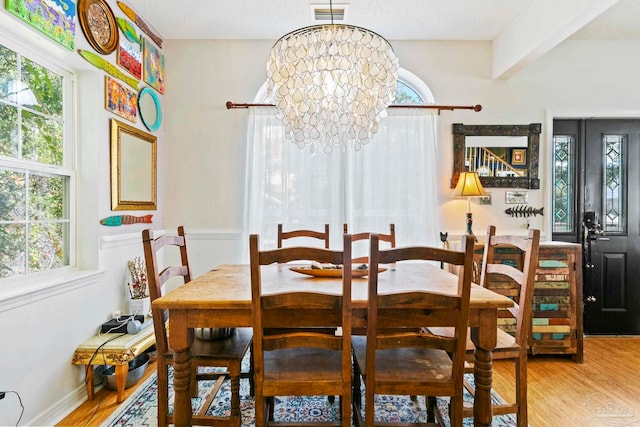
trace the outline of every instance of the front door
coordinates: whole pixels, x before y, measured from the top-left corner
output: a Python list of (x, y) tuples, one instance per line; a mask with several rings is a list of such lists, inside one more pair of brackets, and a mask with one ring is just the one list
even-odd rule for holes
[[(578, 197), (577, 208), (580, 234), (579, 239), (584, 247), (584, 331), (588, 334), (640, 334), (640, 120), (624, 119), (592, 119), (568, 121), (574, 123), (579, 130), (577, 139), (578, 167), (574, 190)], [(559, 124), (558, 130), (569, 123)], [(554, 134), (558, 133), (554, 121)]]

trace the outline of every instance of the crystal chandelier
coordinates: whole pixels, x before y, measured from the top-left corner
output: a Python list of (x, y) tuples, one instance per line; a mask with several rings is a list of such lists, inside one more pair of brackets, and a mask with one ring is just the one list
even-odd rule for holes
[(267, 66), (267, 91), (278, 110), (278, 118), (286, 127), (286, 136), (300, 148), (309, 145), (312, 152), (316, 141), (324, 145), (324, 151), (328, 153), (335, 147), (346, 148), (350, 143), (356, 151), (369, 142), (377, 131), (379, 122), (386, 114), (386, 109), (395, 99), (399, 62), (389, 42), (378, 34), (366, 29), (350, 25), (334, 24), (318, 25), (298, 29), (281, 37), (273, 46)]

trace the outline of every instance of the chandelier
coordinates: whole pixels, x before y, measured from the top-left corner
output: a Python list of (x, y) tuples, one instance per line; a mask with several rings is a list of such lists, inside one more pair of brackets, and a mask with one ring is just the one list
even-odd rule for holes
[(386, 109), (395, 99), (399, 62), (389, 42), (378, 34), (363, 28), (342, 24), (333, 24), (333, 15), (331, 24), (310, 26), (296, 30), (281, 37), (272, 48), (267, 65), (267, 91), (278, 110), (277, 118), (285, 125), (286, 136), (300, 148), (309, 146), (312, 152), (316, 141), (324, 145), (324, 151), (328, 153), (335, 147), (345, 148), (351, 144), (356, 151), (369, 142), (377, 131), (380, 120), (386, 116)]

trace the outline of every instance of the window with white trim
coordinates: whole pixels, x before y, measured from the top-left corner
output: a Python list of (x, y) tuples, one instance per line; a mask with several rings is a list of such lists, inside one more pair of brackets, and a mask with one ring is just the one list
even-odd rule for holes
[(74, 78), (73, 74), (17, 45), (11, 45), (0, 40), (0, 279), (11, 278), (64, 268), (71, 265), (72, 220), (71, 209), (73, 197), (72, 184), (74, 177), (72, 124)]

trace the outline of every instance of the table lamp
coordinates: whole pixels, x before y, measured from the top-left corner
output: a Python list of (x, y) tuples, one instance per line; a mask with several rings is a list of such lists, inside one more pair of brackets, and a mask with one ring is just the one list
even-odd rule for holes
[(467, 226), (466, 235), (472, 235), (477, 240), (472, 231), (472, 217), (470, 201), (471, 197), (485, 196), (487, 194), (483, 188), (478, 175), (477, 172), (461, 172), (456, 186), (450, 197), (467, 197), (467, 203), (466, 226)]

